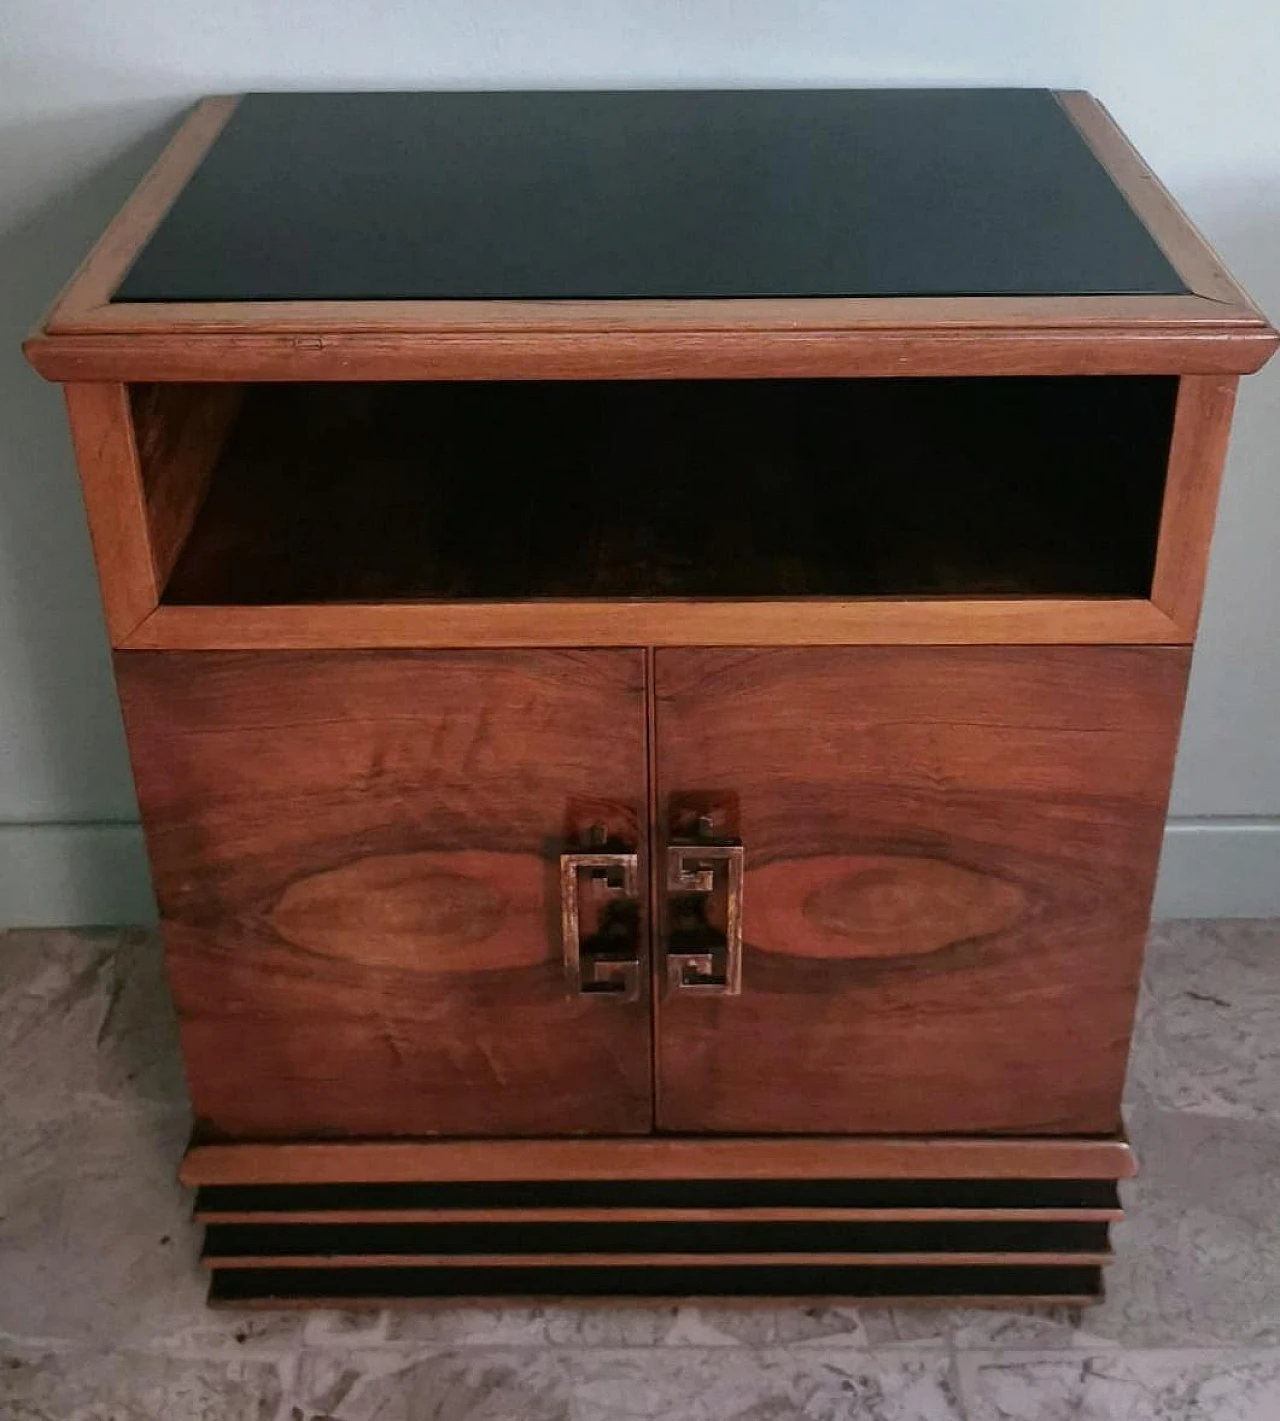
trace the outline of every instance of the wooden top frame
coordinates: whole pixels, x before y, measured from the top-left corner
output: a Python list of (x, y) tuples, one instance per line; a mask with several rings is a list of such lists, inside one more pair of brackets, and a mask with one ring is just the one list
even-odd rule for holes
[(316, 380), (640, 378), (1074, 374), (1245, 374), (1262, 366), (1280, 339), (1096, 100), (1081, 91), (1056, 96), (1193, 294), (1170, 296), (815, 298), (650, 301), (407, 301), (111, 303), (112, 292), (231, 116), (236, 97), (208, 98), (196, 108), (25, 345), (28, 357), (40, 374), (59, 382)]

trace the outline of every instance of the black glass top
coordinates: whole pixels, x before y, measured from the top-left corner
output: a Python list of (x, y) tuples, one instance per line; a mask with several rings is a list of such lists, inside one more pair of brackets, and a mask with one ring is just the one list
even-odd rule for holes
[(927, 90), (340, 93), (247, 95), (122, 282), (115, 301), (440, 298), (521, 299), (805, 296), (1157, 294), (1187, 289), (1051, 93), (1043, 90)]

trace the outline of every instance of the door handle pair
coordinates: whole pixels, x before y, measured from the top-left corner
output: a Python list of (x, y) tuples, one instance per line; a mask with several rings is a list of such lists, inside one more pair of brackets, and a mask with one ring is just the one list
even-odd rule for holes
[[(714, 836), (709, 820), (703, 818), (694, 836), (672, 840), (666, 847), (662, 943), (667, 991), (671, 993), (739, 995), (742, 982), (742, 916), (744, 853), (740, 840)], [(626, 1001), (638, 1000), (641, 993), (641, 924), (638, 855), (634, 850), (611, 849), (602, 826), (594, 827), (587, 848), (567, 850), (560, 857), (562, 941), (567, 987), (570, 995), (603, 995)]]

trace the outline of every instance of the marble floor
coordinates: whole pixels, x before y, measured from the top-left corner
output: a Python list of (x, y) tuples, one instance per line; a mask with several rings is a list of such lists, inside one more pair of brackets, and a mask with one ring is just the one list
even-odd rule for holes
[(172, 1018), (164, 1001), (155, 939), (143, 933), (0, 932), (0, 1421), (619, 1421), (661, 1417), (692, 1421), (826, 1421), (1280, 1421), (1280, 923), (1165, 923), (1152, 941), (1127, 1114), (1145, 1169), (1125, 1190), (1130, 1217), (1119, 1229), (1107, 1303), (1081, 1313), (803, 1306), (652, 1306), (452, 1307), (401, 1313), (210, 1313), (205, 1310), (187, 1198), (172, 1180), (187, 1130)]

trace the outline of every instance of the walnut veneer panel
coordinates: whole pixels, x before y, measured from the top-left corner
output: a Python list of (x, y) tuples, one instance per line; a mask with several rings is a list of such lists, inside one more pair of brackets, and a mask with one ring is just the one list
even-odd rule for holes
[(651, 1123), (648, 1004), (566, 993), (559, 934), (558, 856), (570, 836), (599, 820), (644, 852), (645, 733), (642, 653), (603, 650), (589, 653), (120, 654), (117, 666), (198, 1129), (207, 1139), (645, 1132)]
[(720, 831), (740, 834), (746, 849), (743, 986), (740, 997), (669, 991), (658, 1006), (658, 1122), (666, 1129), (737, 1132), (1088, 1133), (1114, 1131), (1188, 661), (1177, 649), (860, 649), (658, 650), (655, 671), (659, 822), (690, 798), (717, 811)]

